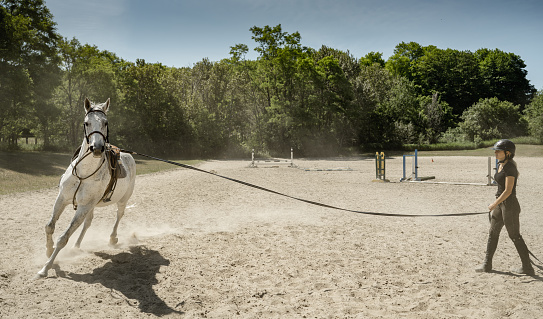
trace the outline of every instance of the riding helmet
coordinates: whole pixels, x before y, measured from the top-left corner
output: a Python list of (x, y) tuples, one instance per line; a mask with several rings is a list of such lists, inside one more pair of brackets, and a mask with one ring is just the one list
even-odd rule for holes
[(516, 148), (515, 144), (511, 141), (507, 139), (502, 139), (495, 143), (492, 149), (495, 150), (509, 151), (510, 153), (514, 155), (515, 153)]

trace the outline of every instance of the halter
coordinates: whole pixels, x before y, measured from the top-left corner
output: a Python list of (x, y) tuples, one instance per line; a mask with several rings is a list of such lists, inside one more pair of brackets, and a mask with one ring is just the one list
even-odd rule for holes
[[(105, 137), (104, 134), (100, 131), (93, 131), (88, 134), (86, 132), (86, 127), (84, 123), (83, 126), (85, 137), (87, 144), (89, 143), (89, 138), (94, 134), (100, 134), (104, 139), (106, 144), (110, 143), (109, 142), (109, 126), (106, 126), (107, 131)], [(102, 113), (107, 117), (106, 113), (103, 110), (99, 109), (92, 109), (85, 114), (87, 115), (91, 113), (94, 112)]]

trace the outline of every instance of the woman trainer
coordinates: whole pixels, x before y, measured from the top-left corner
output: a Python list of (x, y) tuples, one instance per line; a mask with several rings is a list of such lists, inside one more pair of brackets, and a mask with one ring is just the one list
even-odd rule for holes
[(516, 163), (513, 159), (515, 155), (516, 146), (511, 140), (503, 139), (495, 143), (493, 148), (496, 158), (500, 164), (494, 177), (498, 185), (498, 189), (496, 195), (496, 200), (488, 206), (490, 217), (490, 228), (485, 259), (482, 265), (475, 270), (478, 272), (490, 272), (492, 269), (492, 259), (497, 247), (501, 230), (505, 226), (509, 236), (513, 242), (521, 259), (522, 267), (513, 272), (529, 275), (534, 275), (534, 272), (529, 255), (529, 251), (520, 233), (519, 215), (521, 210), (519, 203), (516, 196), (516, 187), (519, 174)]

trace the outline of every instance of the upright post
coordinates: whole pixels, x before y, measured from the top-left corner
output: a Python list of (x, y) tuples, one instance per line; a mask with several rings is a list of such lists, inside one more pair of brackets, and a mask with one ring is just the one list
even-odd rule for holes
[[(415, 149), (414, 155), (403, 155), (403, 178), (399, 181), (404, 181), (409, 180), (414, 181), (418, 181), (422, 180), (418, 177), (418, 151), (419, 150)], [(406, 157), (414, 157), (414, 158), (411, 163), (412, 165), (412, 170), (409, 178), (406, 177)], [(427, 179), (429, 178), (424, 178)]]
[(415, 181), (419, 181), (418, 174), (418, 153), (417, 149), (415, 149), (414, 162), (413, 173), (415, 178), (414, 179)]
[(402, 177), (401, 181), (406, 180), (406, 156), (404, 153), (403, 158), (403, 179)]
[(254, 149), (252, 149), (252, 161), (251, 166), (254, 167), (255, 166), (254, 159)]
[(379, 179), (379, 157), (378, 152), (376, 152), (375, 156), (375, 160), (376, 176), (376, 180)]
[(390, 181), (386, 179), (386, 163), (385, 156), (384, 152), (379, 153), (377, 151), (375, 156), (376, 160), (376, 179), (372, 181), (385, 182)]
[(293, 167), (294, 167), (293, 160), (293, 149), (291, 146), (291, 161), (290, 166)]

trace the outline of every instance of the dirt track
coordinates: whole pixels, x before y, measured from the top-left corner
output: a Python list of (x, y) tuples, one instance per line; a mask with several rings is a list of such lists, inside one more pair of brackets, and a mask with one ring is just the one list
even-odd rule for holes
[[(66, 247), (46, 279), (32, 280), (46, 260), (44, 226), (50, 215), (57, 188), (0, 197), (0, 221), (2, 225), (0, 248), (0, 318), (146, 318), (155, 316), (229, 318), (539, 318), (543, 312), (543, 272), (536, 269), (536, 277), (514, 275), (508, 270), (520, 265), (520, 260), (504, 229), (494, 261), (495, 273), (477, 274), (473, 269), (481, 262), (484, 255), (488, 225), (487, 216), (405, 218), (373, 216), (337, 211), (270, 194), (207, 174), (182, 169), (138, 177), (135, 191), (119, 230), (119, 247), (112, 248), (107, 245), (115, 216), (114, 207), (98, 209), (80, 251)], [(387, 176), (392, 183), (374, 183), (375, 164), (373, 159), (295, 161), (299, 166), (310, 168), (350, 167), (353, 171), (307, 171), (291, 168), (248, 168), (248, 161), (209, 161), (198, 167), (295, 196), (355, 210), (389, 213), (426, 214), (485, 211), (495, 192), (495, 187), (440, 184), (398, 183), (402, 173), (402, 157), (387, 160)], [(543, 252), (543, 158), (521, 158), (517, 160), (521, 173), (517, 195), (522, 206), (521, 231), (532, 252), (542, 260)], [(420, 157), (420, 175), (435, 175), (437, 181), (486, 183), (487, 160), (483, 157)], [(69, 207), (57, 225), (56, 236), (65, 230), (74, 213)]]

